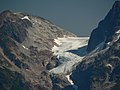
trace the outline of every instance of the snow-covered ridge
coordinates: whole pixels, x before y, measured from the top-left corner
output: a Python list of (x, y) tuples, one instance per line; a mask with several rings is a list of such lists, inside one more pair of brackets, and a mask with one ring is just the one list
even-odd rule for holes
[(23, 48), (27, 50), (29, 49), (23, 45), (22, 46)]

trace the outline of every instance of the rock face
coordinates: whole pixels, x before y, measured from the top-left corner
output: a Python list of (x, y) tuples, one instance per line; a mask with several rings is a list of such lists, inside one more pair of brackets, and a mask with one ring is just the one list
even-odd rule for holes
[[(70, 32), (66, 32), (62, 29), (53, 24), (47, 20), (43, 18), (39, 17), (31, 16), (27, 14), (23, 13), (14, 13), (8, 10), (3, 12), (0, 15), (0, 89), (3, 90), (52, 90), (52, 81), (53, 75), (51, 75), (48, 71), (49, 69), (54, 68), (57, 64), (58, 63), (51, 50), (55, 43), (54, 44), (54, 39), (58, 37), (63, 37), (64, 35), (69, 36), (76, 36)], [(54, 78), (55, 80), (55, 75)]]
[(112, 37), (117, 30), (120, 29), (120, 1), (116, 1), (113, 6), (112, 8), (107, 15), (104, 20), (100, 21), (100, 23), (99, 23), (97, 28), (92, 31), (88, 45), (87, 51), (90, 52), (96, 48), (96, 46), (103, 42), (105, 39), (106, 43), (110, 41), (111, 41)]
[[(89, 54), (84, 58), (82, 63), (79, 64), (73, 72), (71, 76), (72, 80), (73, 80), (74, 84), (78, 86), (78, 90), (120, 90), (120, 1), (116, 1), (112, 8), (108, 14), (103, 21), (100, 22), (98, 28), (97, 28), (91, 33), (90, 42), (89, 40), (88, 50)], [(105, 42), (102, 44), (103, 48), (98, 50), (98, 48), (102, 45), (97, 45), (101, 43), (101, 42)]]
[[(75, 85), (79, 86), (78, 87), (78, 90), (119, 90), (120, 88), (120, 71), (119, 73), (120, 69), (120, 38), (116, 41), (112, 41), (110, 46), (104, 49), (97, 53), (92, 53), (92, 55), (90, 54), (84, 58), (82, 63), (79, 64), (76, 68), (76, 70), (74, 70), (72, 76), (71, 75), (73, 82), (74, 80)], [(119, 34), (120, 36), (120, 33)]]

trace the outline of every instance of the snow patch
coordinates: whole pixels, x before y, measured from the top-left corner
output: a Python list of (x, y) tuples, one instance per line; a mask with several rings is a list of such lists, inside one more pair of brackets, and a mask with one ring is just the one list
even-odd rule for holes
[[(110, 64), (107, 64), (106, 67), (110, 69), (110, 73), (112, 73), (114, 67)], [(109, 79), (108, 78), (108, 80), (109, 80)]]
[(120, 34), (118, 34), (115, 40), (115, 42), (118, 41), (119, 37), (120, 39)]
[(23, 48), (27, 50), (29, 49), (23, 45), (22, 46)]
[(119, 29), (116, 33), (118, 33), (116, 34), (120, 33), (120, 31)]
[(106, 43), (109, 45), (110, 45), (110, 42)]
[(21, 18), (22, 20), (25, 19), (29, 20), (30, 21), (29, 17), (27, 16), (23, 16), (25, 17)]
[(12, 14), (16, 14), (18, 13), (14, 13)]
[(120, 37), (120, 30), (118, 30), (115, 34), (114, 42), (118, 41), (118, 40)]
[(71, 85), (75, 85), (74, 84), (73, 82), (70, 78), (71, 73), (70, 75), (66, 75), (66, 77), (71, 84)]
[(107, 64), (106, 67), (108, 67), (112, 68), (113, 66), (111, 64)]

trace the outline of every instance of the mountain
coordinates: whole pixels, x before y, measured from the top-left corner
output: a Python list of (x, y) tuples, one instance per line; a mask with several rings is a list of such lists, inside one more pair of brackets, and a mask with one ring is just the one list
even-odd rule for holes
[(93, 30), (91, 34), (87, 49), (88, 54), (83, 58), (82, 62), (78, 64), (70, 76), (73, 82), (78, 88), (78, 90), (120, 90), (120, 1), (116, 1), (113, 6), (112, 8), (107, 15), (104, 20), (101, 21), (96, 29)]
[[(63, 77), (60, 75), (54, 75), (49, 72), (49, 70), (59, 65), (59, 61), (57, 60), (56, 56), (53, 55), (52, 49), (54, 45), (59, 46), (54, 41), (54, 39), (61, 38), (65, 36), (68, 37), (76, 37), (75, 35), (69, 32), (65, 31), (49, 21), (41, 17), (38, 17), (19, 12), (13, 12), (9, 10), (5, 10), (7, 11), (3, 11), (0, 15), (0, 89), (3, 90), (52, 90), (52, 88), (62, 88), (67, 85), (71, 85), (70, 84), (67, 79)], [(61, 86), (59, 87), (53, 83), (60, 81), (56, 84), (58, 84)]]
[(89, 42), (88, 41), (88, 46), (87, 51), (90, 52), (93, 50), (101, 43), (105, 40), (106, 43), (112, 40), (112, 36), (114, 35), (116, 31), (120, 29), (120, 1), (116, 1), (113, 6), (112, 8), (108, 13), (104, 20), (100, 21), (100, 23), (99, 23), (97, 28), (92, 31)]
[(9, 10), (3, 11), (0, 15), (0, 89), (3, 90), (120, 90), (120, 1), (116, 1), (111, 9), (108, 13), (104, 20), (100, 21), (97, 28), (93, 30), (90, 37), (79, 37), (69, 32), (65, 31), (48, 20), (44, 19), (44, 18), (31, 15), (25, 13), (17, 12), (13, 12)]

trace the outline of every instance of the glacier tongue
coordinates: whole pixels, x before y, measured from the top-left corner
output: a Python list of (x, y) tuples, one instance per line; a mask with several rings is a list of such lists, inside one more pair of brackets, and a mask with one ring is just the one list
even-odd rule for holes
[[(54, 45), (53, 49), (52, 47), (52, 52), (54, 52), (54, 56), (55, 55), (57, 56), (59, 60), (62, 64), (57, 67), (52, 69), (53, 70), (50, 70), (51, 73), (60, 74), (64, 74), (66, 75), (71, 72), (75, 65), (76, 64), (80, 62), (80, 60), (81, 62), (84, 56), (80, 56), (79, 54), (79, 56), (76, 54), (69, 52), (67, 51), (72, 50), (78, 50), (76, 49), (81, 48), (87, 45), (88, 43), (88, 39), (90, 38), (86, 37), (62, 37), (64, 38), (59, 38), (54, 40), (54, 42), (58, 45)], [(83, 53), (85, 53), (85, 49), (84, 51), (82, 50)]]
[[(87, 46), (89, 37), (65, 37), (63, 38), (59, 38), (54, 40), (54, 42), (58, 45), (54, 45), (53, 49), (52, 47), (52, 52), (54, 52), (54, 55), (57, 56), (58, 59), (62, 64), (57, 67), (52, 69), (53, 70), (50, 70), (51, 73), (58, 74), (62, 74), (66, 75), (66, 77), (70, 83), (70, 84), (74, 86), (72, 87), (76, 89), (74, 90), (77, 90), (77, 86), (75, 85), (74, 84), (72, 80), (70, 78), (70, 74), (73, 69), (77, 63), (81, 62), (84, 57), (83, 55), (78, 55), (74, 53), (69, 52), (69, 50), (78, 50), (80, 48), (84, 48), (84, 46)], [(82, 49), (81, 51), (79, 50), (80, 53), (86, 53), (86, 49)]]

